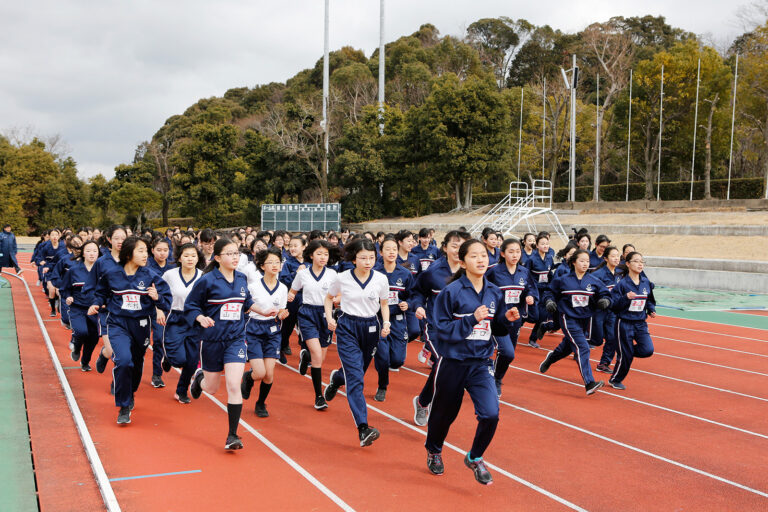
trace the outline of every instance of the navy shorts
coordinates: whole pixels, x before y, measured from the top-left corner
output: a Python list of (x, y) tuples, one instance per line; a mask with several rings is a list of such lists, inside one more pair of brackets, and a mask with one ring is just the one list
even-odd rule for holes
[(331, 343), (331, 333), (327, 326), (327, 322), (324, 311), (324, 307), (305, 304), (302, 304), (298, 313), (298, 324), (302, 337), (305, 341), (309, 339), (317, 338), (319, 340), (321, 347), (328, 347)]
[(213, 372), (222, 372), (226, 363), (246, 363), (247, 347), (244, 339), (239, 340), (219, 341), (201, 341), (201, 366), (204, 371)]
[(253, 318), (248, 321), (246, 329), (247, 354), (248, 360), (269, 358), (278, 359), (280, 355), (280, 350), (282, 338), (281, 327), (281, 322), (274, 320), (258, 320)]

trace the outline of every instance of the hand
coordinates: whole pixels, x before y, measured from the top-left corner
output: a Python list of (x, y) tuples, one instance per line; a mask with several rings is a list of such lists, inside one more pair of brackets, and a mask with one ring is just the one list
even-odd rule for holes
[(67, 298), (65, 302), (66, 302), (67, 305), (71, 305), (73, 302), (73, 296), (72, 298), (71, 296)]
[(215, 324), (214, 320), (201, 314), (197, 316), (196, 321), (204, 328), (206, 328), (213, 327)]
[(338, 307), (341, 301), (341, 297), (342, 296), (338, 295), (333, 298), (333, 303), (334, 307)]
[(415, 312), (415, 315), (417, 319), (421, 320), (426, 318), (426, 314), (424, 308), (422, 307), (418, 307)]
[(93, 305), (91, 306), (90, 306), (87, 312), (87, 316), (88, 314), (89, 316), (98, 314), (99, 308), (99, 306)]
[(273, 307), (266, 311), (262, 316), (269, 317), (273, 317), (277, 316), (278, 312), (278, 309)]
[(404, 301), (403, 301), (398, 304), (400, 311), (406, 311), (408, 308), (408, 303)]
[(334, 331), (336, 330), (337, 325), (335, 320), (331, 317), (332, 318), (328, 318), (327, 323), (328, 329), (333, 332)]
[(527, 296), (526, 299), (526, 304), (529, 305), (529, 306), (534, 304), (534, 298), (531, 296)]
[(520, 318), (520, 314), (518, 309), (515, 307), (508, 309), (505, 315), (506, 319), (511, 322), (514, 322)]
[(390, 334), (390, 327), (388, 324), (384, 324), (380, 332), (380, 337), (385, 338)]
[(631, 291), (627, 293), (627, 298), (631, 300), (636, 298), (637, 295), (633, 292)]
[(277, 314), (277, 318), (282, 321), (283, 320), (289, 316), (289, 311), (286, 309), (281, 309)]
[(555, 302), (551, 300), (548, 300), (545, 305), (546, 310), (550, 313), (554, 314), (557, 310), (557, 306)]
[(610, 299), (606, 297), (602, 297), (604, 298), (599, 299), (597, 303), (597, 305), (598, 309), (603, 310), (608, 309), (606, 308), (610, 307), (611, 303)]
[(487, 318), (489, 314), (488, 309), (485, 305), (481, 305), (475, 310), (474, 315), (474, 316), (478, 323), (484, 320), (487, 319)]
[(287, 296), (287, 302), (293, 302), (296, 296), (294, 293), (289, 292)]
[(152, 300), (157, 301), (159, 297), (157, 290), (153, 282), (150, 287), (148, 289), (148, 295)]
[(652, 318), (655, 318), (656, 316), (656, 312), (652, 311), (650, 311), (649, 313), (648, 311), (648, 316)]
[(48, 269), (47, 267), (43, 269), (42, 274), (44, 274), (48, 272), (49, 271), (49, 267)]
[(166, 324), (166, 317), (165, 313), (161, 310), (156, 308), (156, 320), (157, 324), (161, 326), (165, 326)]

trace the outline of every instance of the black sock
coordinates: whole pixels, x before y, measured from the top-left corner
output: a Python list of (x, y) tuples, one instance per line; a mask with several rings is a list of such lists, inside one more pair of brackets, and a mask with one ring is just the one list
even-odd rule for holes
[(52, 313), (56, 311), (56, 298), (52, 299), (48, 298)]
[(314, 389), (316, 397), (322, 396), (322, 369), (320, 368), (311, 367), (311, 375)]
[(229, 435), (236, 435), (237, 431), (238, 424), (241, 416), (242, 408), (242, 404), (234, 404), (228, 403), (227, 407), (229, 422)]
[(368, 428), (368, 424), (367, 423), (363, 423), (357, 426), (359, 432), (361, 432), (367, 428)]
[(267, 384), (261, 380), (260, 386), (259, 395), (257, 403), (264, 405), (264, 404), (271, 389), (272, 383)]

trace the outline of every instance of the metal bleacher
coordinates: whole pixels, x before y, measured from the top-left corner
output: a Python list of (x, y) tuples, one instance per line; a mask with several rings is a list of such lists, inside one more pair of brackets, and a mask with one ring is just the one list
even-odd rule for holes
[[(475, 236), (479, 236), (484, 228), (490, 227), (506, 236), (510, 235), (519, 236), (522, 231), (535, 232), (545, 230), (560, 237), (564, 244), (568, 241), (568, 237), (557, 215), (552, 209), (552, 183), (548, 180), (533, 180), (530, 188), (527, 182), (510, 182), (508, 195), (496, 205), (468, 230)], [(537, 223), (538, 219), (547, 221), (544, 223)]]

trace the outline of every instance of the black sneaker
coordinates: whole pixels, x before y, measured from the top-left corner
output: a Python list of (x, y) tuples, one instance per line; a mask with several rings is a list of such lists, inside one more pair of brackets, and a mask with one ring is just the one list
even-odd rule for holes
[(495, 384), (497, 393), (497, 397), (500, 399), (502, 395), (502, 381), (499, 379), (495, 379)]
[(241, 394), (243, 399), (245, 400), (249, 399), (251, 392), (255, 382), (252, 377), (252, 371), (244, 372), (241, 382)]
[(198, 369), (195, 374), (191, 383), (190, 388), (190, 393), (193, 399), (197, 399), (201, 396), (202, 390), (201, 383), (204, 377), (203, 369)]
[(49, 315), (51, 317), (56, 317), (57, 314), (55, 310), (52, 310)]
[(374, 400), (378, 402), (384, 402), (386, 398), (386, 392), (387, 390), (383, 388), (378, 388), (376, 393), (374, 397)]
[(98, 373), (104, 373), (105, 370), (108, 362), (108, 358), (105, 357), (101, 351), (96, 362), (96, 368)]
[(339, 386), (334, 383), (334, 378), (338, 370), (333, 370), (330, 375), (329, 382), (328, 386), (325, 388), (324, 395), (325, 401), (329, 402), (333, 400), (337, 393)]
[(155, 388), (160, 388), (165, 387), (165, 384), (161, 377), (157, 375), (153, 375), (151, 381), (151, 385)]
[(243, 448), (243, 444), (240, 437), (236, 435), (229, 434), (226, 441), (225, 446), (225, 450), (237, 450)]
[(315, 401), (314, 408), (317, 410), (323, 410), (328, 408), (328, 406), (327, 402), (323, 396), (318, 396)]
[(177, 393), (174, 398), (180, 403), (183, 404), (187, 404), (191, 403), (191, 400), (185, 391), (182, 393)]
[(171, 372), (169, 371), (173, 368), (169, 360), (165, 357), (162, 358), (161, 364), (162, 370), (166, 373)]
[(368, 426), (359, 431), (360, 447), (370, 446), (374, 441), (380, 437), (380, 432), (375, 428)]
[(287, 364), (287, 359), (285, 353), (281, 352), (279, 358), (279, 362), (284, 365)]
[(292, 355), (292, 348), (291, 350), (290, 346), (286, 346), (283, 350), (282, 352), (287, 356)]
[(604, 386), (604, 382), (602, 381), (595, 381), (585, 386), (587, 395), (591, 395), (593, 394), (599, 389)]
[(81, 367), (81, 371), (85, 372), (89, 372), (93, 370), (89, 364), (82, 364)]
[(301, 376), (306, 375), (310, 361), (311, 361), (311, 356), (307, 349), (303, 349), (300, 351), (300, 355), (299, 372)]
[(113, 379), (110, 384), (110, 394), (114, 396), (115, 394), (115, 384)]
[(493, 479), (490, 473), (486, 468), (482, 458), (472, 462), (469, 458), (469, 452), (465, 456), (464, 462), (467, 467), (473, 470), (476, 480), (480, 483), (484, 485), (490, 485), (493, 483)]
[(615, 382), (609, 381), (609, 385), (610, 384), (612, 388), (619, 390), (626, 390), (626, 386), (623, 383), (619, 382)]
[(266, 408), (265, 404), (261, 404), (257, 402), (255, 405), (255, 407), (254, 411), (256, 416), (260, 418), (265, 418), (269, 417), (269, 414)]
[(546, 373), (546, 372), (550, 367), (552, 363), (550, 359), (551, 352), (547, 354), (547, 355), (543, 362), (541, 363), (539, 367), (539, 371), (542, 373)]
[(117, 420), (117, 424), (127, 424), (131, 423), (131, 411), (129, 407), (120, 407), (119, 414)]
[(432, 453), (428, 452), (427, 462), (427, 466), (431, 473), (435, 475), (442, 475), (444, 472), (444, 465), (442, 459), (441, 453)]
[(76, 362), (80, 359), (81, 351), (81, 347), (76, 346), (74, 343), (70, 343), (71, 356), (72, 360)]
[(611, 369), (609, 364), (601, 363), (599, 363), (596, 367), (596, 371), (602, 372), (605, 373), (612, 373), (612, 369)]

